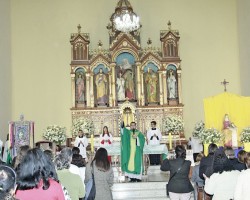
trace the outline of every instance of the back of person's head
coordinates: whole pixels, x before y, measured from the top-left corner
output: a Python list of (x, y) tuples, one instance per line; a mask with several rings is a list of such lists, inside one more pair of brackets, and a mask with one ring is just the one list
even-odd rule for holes
[(80, 149), (77, 147), (73, 147), (72, 149), (72, 153), (75, 154), (79, 154), (80, 153)]
[(44, 190), (48, 189), (50, 185), (49, 182), (49, 178), (53, 178), (53, 179), (57, 180), (57, 176), (54, 165), (53, 164), (51, 160), (46, 156), (42, 150), (38, 148), (34, 148), (29, 150), (18, 167), (17, 170), (17, 177), (18, 189), (23, 190), (32, 189), (38, 186), (39, 182), (43, 180), (43, 188)]
[(95, 164), (98, 169), (102, 171), (108, 171), (110, 168), (110, 163), (108, 159), (108, 154), (106, 149), (104, 148), (99, 148), (97, 151), (93, 160), (92, 163), (92, 165), (95, 160)]
[(204, 154), (203, 153), (199, 153), (196, 158), (196, 161), (198, 162), (202, 161), (201, 160), (204, 156)]
[(234, 159), (235, 158), (235, 154), (233, 148), (231, 147), (225, 147), (224, 151), (226, 155), (228, 158), (229, 159)]
[(54, 157), (52, 150), (48, 149), (46, 150), (44, 150), (44, 154), (52, 161), (53, 161)]
[(211, 143), (208, 148), (208, 154), (210, 155), (214, 155), (215, 151), (219, 148), (218, 147), (216, 144), (212, 143)]
[(182, 145), (177, 145), (175, 148), (176, 159), (177, 158), (184, 158), (185, 160), (186, 156), (186, 150), (184, 146)]
[(239, 162), (244, 163), (245, 161), (245, 160), (247, 153), (245, 150), (240, 150), (237, 155), (238, 159)]
[(17, 155), (14, 161), (13, 166), (15, 169), (18, 165), (18, 163), (19, 165), (25, 155), (27, 154), (27, 152), (30, 148), (30, 146), (28, 145), (23, 145), (25, 146), (20, 146), (17, 152)]
[(222, 149), (217, 149), (214, 154), (214, 155), (213, 172), (216, 173), (222, 173), (224, 171), (230, 171), (234, 169), (230, 162), (225, 153)]
[(9, 200), (16, 199), (13, 197), (15, 192), (16, 186), (16, 174), (14, 170), (10, 167), (6, 165), (0, 165), (0, 199), (3, 200)]
[(248, 169), (250, 168), (250, 152), (249, 152), (247, 153), (246, 154), (245, 159), (245, 163)]
[(71, 148), (67, 147), (66, 147), (62, 149), (59, 155), (57, 155), (54, 161), (55, 165), (57, 170), (68, 169), (69, 169), (72, 159), (72, 155), (73, 155)]

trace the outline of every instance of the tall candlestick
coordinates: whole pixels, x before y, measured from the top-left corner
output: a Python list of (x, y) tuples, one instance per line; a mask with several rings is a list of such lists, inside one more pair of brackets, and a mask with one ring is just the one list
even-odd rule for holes
[(169, 133), (169, 150), (173, 149), (172, 148), (172, 135), (170, 131)]
[(94, 138), (92, 133), (91, 136), (91, 153), (94, 153)]

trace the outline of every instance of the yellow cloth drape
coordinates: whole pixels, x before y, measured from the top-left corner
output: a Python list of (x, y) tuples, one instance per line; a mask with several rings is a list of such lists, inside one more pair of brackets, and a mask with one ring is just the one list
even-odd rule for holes
[(242, 129), (247, 127), (250, 126), (250, 97), (239, 96), (231, 93), (225, 92), (224, 93), (211, 97), (204, 99), (205, 124), (206, 128), (211, 128), (213, 127), (219, 130), (223, 130), (223, 123), (225, 114), (228, 114), (229, 116), (230, 121), (234, 123), (237, 126), (238, 130), (238, 141), (239, 139), (239, 134), (241, 133)]

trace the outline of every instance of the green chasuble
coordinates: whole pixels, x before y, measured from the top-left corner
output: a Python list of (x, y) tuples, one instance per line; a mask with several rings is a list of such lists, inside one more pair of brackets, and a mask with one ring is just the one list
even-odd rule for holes
[(145, 137), (144, 136), (141, 132), (137, 130), (133, 133), (134, 132), (123, 127), (123, 133), (121, 136), (121, 165), (122, 171), (124, 171), (128, 173), (137, 174), (141, 174), (143, 171), (143, 150), (145, 141)]

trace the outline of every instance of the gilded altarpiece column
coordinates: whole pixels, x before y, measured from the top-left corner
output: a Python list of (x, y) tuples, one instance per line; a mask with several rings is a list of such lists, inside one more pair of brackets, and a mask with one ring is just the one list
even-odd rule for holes
[(141, 63), (137, 62), (136, 64), (137, 70), (137, 75), (138, 79), (137, 77), (137, 82), (138, 94), (137, 92), (138, 96), (138, 103), (140, 107), (142, 102), (141, 100), (142, 96), (141, 98), (141, 82), (142, 84), (141, 79), (142, 81), (141, 76), (142, 76), (140, 72), (141, 72), (140, 68), (141, 70)]
[(86, 101), (87, 107), (90, 107), (90, 90), (91, 92), (90, 87), (90, 73), (86, 73), (86, 95), (87, 103)]
[(163, 81), (162, 79), (163, 90), (163, 94), (164, 98), (163, 99), (163, 104), (167, 104), (168, 95), (167, 86), (167, 77), (165, 69), (163, 72), (163, 78), (162, 76)]
[(110, 79), (109, 84), (109, 105), (112, 106), (113, 106), (113, 102), (115, 101), (113, 101), (112, 86), (112, 81), (113, 83), (112, 77), (113, 79), (112, 75), (112, 71), (111, 71), (108, 73), (109, 77), (109, 81)]
[(71, 88), (72, 102), (72, 107), (76, 107), (75, 94), (76, 89), (75, 86), (75, 74), (71, 74)]
[(110, 105), (115, 106), (116, 106), (116, 86), (115, 82), (116, 84), (115, 79), (115, 68), (116, 64), (115, 63), (111, 63), (110, 65), (112, 72), (112, 95), (111, 93), (112, 104)]
[(179, 104), (182, 104), (182, 92), (181, 77), (181, 70), (179, 69), (177, 69), (178, 83), (178, 90)]
[(94, 92), (93, 81), (94, 73), (91, 72), (90, 75), (90, 91), (89, 89), (90, 97), (90, 107), (94, 107)]
[(162, 79), (163, 73), (162, 71), (159, 71), (159, 94), (160, 92), (159, 96), (160, 100), (160, 105), (163, 105), (163, 87), (162, 89), (163, 81)]
[(141, 82), (141, 106), (144, 106), (145, 105), (145, 101), (144, 86), (144, 82), (143, 75), (144, 71), (142, 70), (140, 70), (140, 74), (141, 74), (140, 78)]

